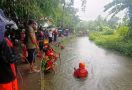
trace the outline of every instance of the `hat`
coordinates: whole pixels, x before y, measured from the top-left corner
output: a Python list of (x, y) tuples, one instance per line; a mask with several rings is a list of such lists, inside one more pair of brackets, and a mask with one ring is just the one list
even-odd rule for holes
[(84, 67), (85, 69), (85, 63), (81, 62), (79, 64), (79, 68), (83, 69)]

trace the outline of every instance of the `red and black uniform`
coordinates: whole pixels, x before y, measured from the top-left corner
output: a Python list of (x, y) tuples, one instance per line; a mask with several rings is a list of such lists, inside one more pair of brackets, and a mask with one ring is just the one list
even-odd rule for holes
[(18, 90), (18, 88), (16, 74), (14, 63), (15, 61), (15, 57), (13, 53), (14, 53), (12, 50), (13, 46), (11, 41), (7, 38), (6, 37), (0, 45), (0, 90)]

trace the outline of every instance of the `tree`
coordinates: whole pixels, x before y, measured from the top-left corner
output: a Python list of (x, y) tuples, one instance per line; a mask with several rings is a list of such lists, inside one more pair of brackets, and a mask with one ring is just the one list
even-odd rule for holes
[(109, 19), (111, 20), (108, 20), (108, 24), (110, 28), (115, 29), (117, 28), (118, 20), (119, 22), (120, 18), (115, 16), (114, 16)]
[(130, 21), (129, 26), (129, 31), (128, 36), (132, 37), (132, 0), (113, 0), (113, 1), (105, 6), (105, 10), (103, 11), (106, 11), (110, 9), (111, 9), (109, 13), (114, 15), (125, 9), (127, 9), (128, 13), (127, 11), (129, 18)]
[(59, 3), (60, 3), (60, 0), (1, 0), (0, 3), (0, 7), (6, 12), (8, 16), (13, 17), (14, 17), (14, 13), (20, 18), (24, 19), (33, 18), (39, 18), (41, 16), (48, 16), (52, 14), (55, 8), (57, 8)]
[[(7, 16), (11, 18), (12, 19), (18, 19), (15, 21), (21, 21), (25, 20), (24, 21), (28, 19), (34, 19), (39, 20), (39, 19), (44, 17), (51, 18), (52, 18), (55, 25), (60, 25), (62, 20), (63, 19), (65, 23), (65, 26), (72, 27), (76, 25), (79, 21), (79, 17), (76, 15), (77, 11), (73, 6), (74, 2), (74, 0), (0, 0), (0, 5), (1, 9), (3, 9)], [(65, 1), (65, 10), (63, 10), (63, 4)], [(82, 0), (83, 3), (86, 0)]]

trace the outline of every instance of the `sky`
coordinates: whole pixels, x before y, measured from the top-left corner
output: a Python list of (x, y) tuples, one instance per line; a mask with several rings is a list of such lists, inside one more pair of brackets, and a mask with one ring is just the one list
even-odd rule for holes
[[(103, 15), (101, 16), (106, 17), (108, 14), (108, 12), (103, 12), (104, 8), (104, 6), (112, 1), (113, 0), (87, 0), (85, 12), (84, 13), (81, 9), (81, 0), (74, 0), (74, 7), (78, 9), (80, 11), (76, 14), (78, 14), (81, 20), (87, 20), (85, 21), (91, 20), (95, 20), (96, 19), (98, 15)], [(124, 16), (123, 15), (123, 12), (122, 12), (117, 15), (120, 17)]]

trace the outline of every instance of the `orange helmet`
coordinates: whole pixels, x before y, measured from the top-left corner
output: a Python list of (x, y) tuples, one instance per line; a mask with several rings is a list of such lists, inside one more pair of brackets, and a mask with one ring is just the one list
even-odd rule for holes
[(80, 69), (85, 68), (85, 63), (81, 62), (79, 64), (79, 68), (82, 68)]

